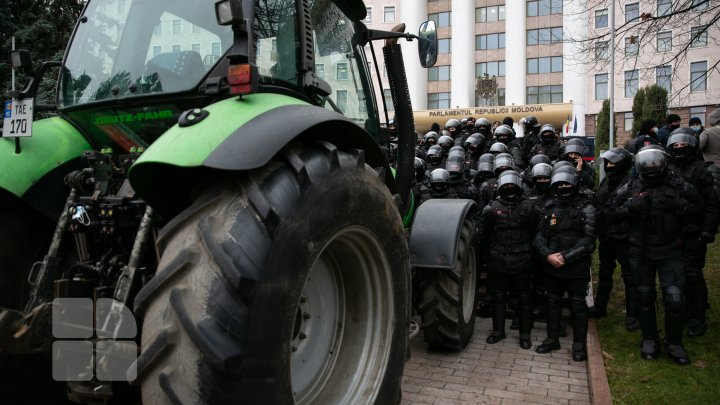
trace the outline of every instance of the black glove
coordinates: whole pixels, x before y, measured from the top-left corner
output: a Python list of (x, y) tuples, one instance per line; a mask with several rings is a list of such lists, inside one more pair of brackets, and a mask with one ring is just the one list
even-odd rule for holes
[(623, 208), (624, 208), (631, 214), (639, 215), (648, 210), (649, 206), (649, 197), (646, 193), (641, 193), (630, 198), (623, 204)]

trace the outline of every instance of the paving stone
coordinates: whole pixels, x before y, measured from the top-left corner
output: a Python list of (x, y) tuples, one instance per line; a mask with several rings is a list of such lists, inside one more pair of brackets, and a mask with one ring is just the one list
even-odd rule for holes
[(411, 393), (403, 392), (402, 394), (403, 400), (409, 401), (413, 404), (424, 404), (431, 405), (435, 402), (436, 398), (432, 396), (415, 393)]
[(550, 368), (536, 367), (532, 367), (530, 371), (530, 372), (534, 373), (550, 375), (558, 376), (563, 377), (569, 377), (569, 375), (568, 371), (552, 369)]
[(441, 389), (434, 388), (430, 387), (424, 387), (420, 390), (420, 394), (431, 396), (438, 398), (457, 398), (461, 395), (459, 391), (450, 390), (445, 388)]
[(572, 385), (584, 386), (586, 387), (588, 386), (588, 382), (587, 378), (583, 379), (572, 378), (568, 378), (556, 376), (550, 376), (549, 381), (552, 382), (566, 383)]

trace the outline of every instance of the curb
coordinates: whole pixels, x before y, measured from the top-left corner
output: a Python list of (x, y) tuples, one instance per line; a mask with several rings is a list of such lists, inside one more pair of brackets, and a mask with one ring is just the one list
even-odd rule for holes
[(597, 331), (597, 323), (596, 319), (590, 319), (588, 323), (588, 336), (587, 345), (588, 357), (587, 364), (591, 401), (593, 405), (612, 405), (612, 398), (605, 368), (604, 361)]

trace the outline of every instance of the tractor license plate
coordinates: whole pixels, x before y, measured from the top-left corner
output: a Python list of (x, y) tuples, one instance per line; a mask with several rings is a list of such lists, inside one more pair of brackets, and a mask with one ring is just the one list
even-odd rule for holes
[(32, 134), (33, 110), (33, 99), (14, 99), (5, 102), (4, 109), (4, 121), (2, 137), (30, 137)]

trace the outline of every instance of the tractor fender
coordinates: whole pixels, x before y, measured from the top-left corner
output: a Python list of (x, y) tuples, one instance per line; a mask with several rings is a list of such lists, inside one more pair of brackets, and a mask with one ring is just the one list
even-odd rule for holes
[(385, 168), (385, 181), (391, 192), (395, 193), (394, 181), (386, 157), (379, 145), (365, 130), (343, 115), (284, 95), (269, 93), (258, 93), (239, 98), (226, 99), (206, 107), (207, 117), (195, 125), (185, 126), (175, 125), (151, 145), (131, 168), (129, 178), (132, 186), (141, 197), (159, 209), (167, 208), (173, 211), (178, 207), (177, 201), (187, 202), (191, 186), (199, 181), (207, 182), (207, 176), (220, 171), (246, 171), (264, 166), (285, 146), (294, 139), (330, 141), (341, 149), (362, 149), (365, 153), (365, 160), (370, 166)]
[(61, 116), (33, 121), (32, 132), (34, 136), (20, 139), (20, 153), (15, 154), (15, 138), (0, 138), (0, 188), (21, 199), (50, 218), (56, 218), (62, 208), (68, 191), (63, 182), (64, 176), (79, 167), (81, 153), (92, 148), (80, 131)]
[(478, 209), (474, 201), (467, 199), (430, 199), (420, 205), (415, 214), (415, 218), (410, 231), (409, 244), (411, 256), (411, 265), (416, 268), (453, 268), (455, 264), (458, 243), (464, 221)]

